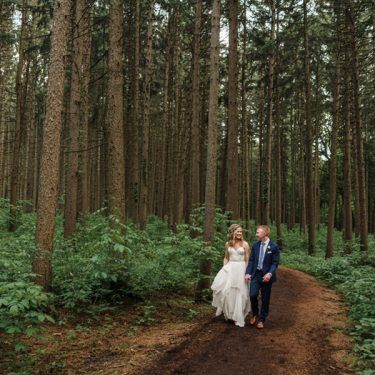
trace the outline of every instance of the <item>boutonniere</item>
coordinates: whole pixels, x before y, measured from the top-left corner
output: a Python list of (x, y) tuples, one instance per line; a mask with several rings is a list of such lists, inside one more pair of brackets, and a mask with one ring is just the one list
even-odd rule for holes
[(271, 247), (269, 246), (268, 245), (267, 250), (271, 250)]

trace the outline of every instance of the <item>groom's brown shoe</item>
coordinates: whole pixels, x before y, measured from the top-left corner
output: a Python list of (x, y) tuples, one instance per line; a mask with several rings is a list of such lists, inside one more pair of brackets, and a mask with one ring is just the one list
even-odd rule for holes
[(259, 321), (256, 326), (256, 328), (261, 329), (265, 328), (264, 327), (264, 323), (261, 321)]
[(250, 325), (255, 325), (257, 321), (258, 317), (258, 316), (255, 315), (251, 317), (250, 321)]

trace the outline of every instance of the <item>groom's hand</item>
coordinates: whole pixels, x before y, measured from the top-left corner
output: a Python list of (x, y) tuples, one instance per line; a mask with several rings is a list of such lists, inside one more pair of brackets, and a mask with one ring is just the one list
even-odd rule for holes
[(272, 276), (272, 274), (270, 273), (268, 273), (264, 275), (263, 278), (263, 282), (268, 283), (270, 280)]
[(251, 281), (251, 275), (250, 274), (246, 274), (245, 276), (245, 280), (249, 281), (250, 279)]

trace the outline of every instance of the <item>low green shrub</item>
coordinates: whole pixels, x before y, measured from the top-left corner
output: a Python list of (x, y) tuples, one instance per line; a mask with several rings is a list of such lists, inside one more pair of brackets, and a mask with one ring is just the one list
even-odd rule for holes
[(21, 333), (25, 333), (30, 336), (32, 334), (36, 331), (36, 326), (45, 321), (53, 322), (53, 319), (47, 314), (43, 312), (47, 307), (49, 303), (49, 295), (43, 292), (40, 287), (32, 283), (23, 281), (18, 281), (14, 282), (0, 282), (0, 329), (9, 334)]

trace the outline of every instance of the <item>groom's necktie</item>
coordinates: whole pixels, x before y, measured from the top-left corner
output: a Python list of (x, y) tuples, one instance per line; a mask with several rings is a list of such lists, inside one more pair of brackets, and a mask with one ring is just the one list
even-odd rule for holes
[(265, 249), (264, 250), (265, 244), (262, 242), (261, 241), (260, 250), (258, 263), (258, 267), (256, 267), (260, 270), (262, 270), (263, 266), (263, 261), (264, 257)]

